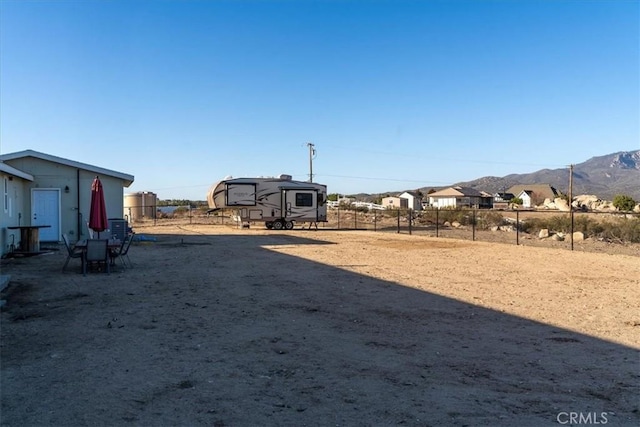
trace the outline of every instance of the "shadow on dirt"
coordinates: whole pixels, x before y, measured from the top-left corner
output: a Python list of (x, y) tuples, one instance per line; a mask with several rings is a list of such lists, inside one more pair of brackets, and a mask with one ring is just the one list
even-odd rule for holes
[[(265, 246), (330, 244), (319, 240), (276, 234), (244, 236), (232, 235), (157, 235), (157, 241), (138, 245), (131, 252), (136, 268), (95, 280), (59, 273), (64, 257), (31, 258), (44, 277), (30, 279), (29, 304), (42, 316), (18, 319), (20, 306), (7, 305), (2, 314), (2, 425), (250, 425), (556, 425), (573, 412), (609, 425), (636, 425), (640, 419), (638, 411), (638, 352), (634, 349), (537, 322), (269, 250)], [(186, 246), (196, 250), (188, 258), (182, 255)], [(45, 276), (56, 282), (43, 286)]]

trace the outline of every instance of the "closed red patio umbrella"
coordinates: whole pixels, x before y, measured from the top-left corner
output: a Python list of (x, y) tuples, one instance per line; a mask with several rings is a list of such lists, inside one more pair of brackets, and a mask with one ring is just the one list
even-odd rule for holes
[(108, 222), (105, 202), (103, 188), (102, 184), (98, 176), (92, 181), (91, 192), (91, 201), (89, 217), (89, 228), (99, 233), (107, 229), (108, 227)]

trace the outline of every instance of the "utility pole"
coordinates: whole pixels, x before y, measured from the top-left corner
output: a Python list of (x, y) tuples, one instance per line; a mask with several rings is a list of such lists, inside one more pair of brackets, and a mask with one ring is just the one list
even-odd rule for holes
[(315, 149), (314, 148), (314, 144), (309, 142), (307, 145), (309, 148), (309, 171), (310, 169), (309, 176), (309, 182), (313, 182), (313, 166), (312, 161), (316, 153)]
[(574, 165), (570, 163), (569, 168), (569, 201), (568, 199), (570, 212), (572, 211), (572, 204), (573, 184), (573, 171)]

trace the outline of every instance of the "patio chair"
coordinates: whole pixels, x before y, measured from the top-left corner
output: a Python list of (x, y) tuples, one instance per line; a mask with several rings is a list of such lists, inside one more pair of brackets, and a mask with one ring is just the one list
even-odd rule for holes
[(72, 246), (67, 235), (63, 233), (62, 237), (67, 251), (67, 258), (63, 267), (62, 270), (64, 272), (70, 260), (74, 258), (78, 258), (79, 259), (83, 257), (83, 249)]
[(108, 239), (89, 239), (84, 253), (83, 274), (86, 275), (88, 269), (95, 265), (99, 267), (103, 266), (108, 274), (110, 273), (110, 263), (108, 245)]
[(134, 237), (135, 233), (136, 232), (132, 232), (127, 235), (123, 241), (121, 246), (118, 251), (112, 251), (110, 255), (113, 264), (115, 264), (115, 260), (119, 257), (124, 268), (127, 268), (127, 262), (125, 262), (125, 256), (129, 264), (129, 267), (133, 267), (133, 266), (129, 257), (128, 254), (129, 249)]
[(89, 221), (86, 221), (87, 231), (89, 238), (90, 239), (94, 239), (94, 230), (90, 228), (89, 223)]

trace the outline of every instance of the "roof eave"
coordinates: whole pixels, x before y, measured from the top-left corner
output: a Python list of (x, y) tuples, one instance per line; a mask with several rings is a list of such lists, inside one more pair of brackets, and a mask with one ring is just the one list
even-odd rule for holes
[(28, 181), (34, 181), (34, 177), (31, 175), (25, 172), (19, 170), (11, 166), (4, 163), (4, 162), (0, 161), (0, 171), (5, 173), (11, 175), (24, 179)]
[(32, 150), (26, 150), (22, 151), (0, 155), (0, 161), (12, 160), (27, 157), (32, 157), (81, 169), (93, 172), (99, 174), (105, 175), (121, 179), (123, 181), (124, 187), (128, 187), (133, 183), (135, 179), (133, 175), (128, 174), (103, 168), (88, 164), (67, 159)]

